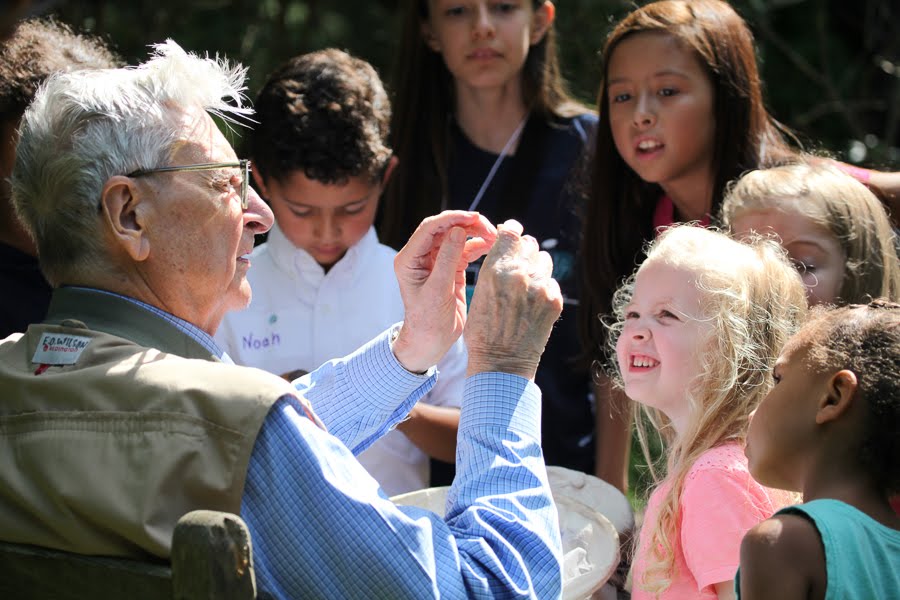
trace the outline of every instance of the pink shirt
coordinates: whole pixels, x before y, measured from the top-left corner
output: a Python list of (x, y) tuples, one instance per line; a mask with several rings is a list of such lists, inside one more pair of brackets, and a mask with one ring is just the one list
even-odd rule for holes
[(867, 185), (870, 182), (871, 174), (870, 170), (854, 166), (838, 161), (832, 161), (832, 164), (860, 182)]
[[(742, 446), (735, 442), (711, 449), (701, 455), (688, 472), (681, 497), (677, 539), (674, 540), (675, 568), (670, 585), (658, 598), (669, 599), (716, 598), (714, 584), (733, 579), (738, 568), (740, 543), (745, 533), (759, 522), (769, 517), (781, 507), (791, 503), (783, 493), (762, 487), (751, 478)], [(633, 569), (632, 600), (657, 598), (653, 594), (642, 590), (641, 583), (646, 568), (647, 546), (662, 501), (672, 482), (664, 480), (651, 495), (646, 510)]]
[[(675, 210), (674, 203), (668, 195), (663, 195), (658, 201), (654, 211), (653, 220), (653, 226), (655, 231), (662, 227), (666, 227), (675, 223)], [(706, 214), (704, 218), (697, 222), (697, 225), (704, 227), (710, 225), (710, 215)]]

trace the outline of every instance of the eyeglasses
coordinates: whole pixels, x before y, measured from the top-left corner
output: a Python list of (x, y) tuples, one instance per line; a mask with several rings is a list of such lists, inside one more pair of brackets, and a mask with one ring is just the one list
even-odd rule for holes
[(248, 189), (249, 185), (250, 163), (249, 159), (242, 159), (237, 162), (208, 163), (180, 166), (164, 167), (149, 169), (139, 169), (128, 174), (127, 177), (139, 177), (151, 174), (163, 172), (198, 171), (212, 170), (228, 168), (240, 168), (242, 177), (240, 191), (241, 206), (243, 210), (247, 210), (249, 206)]

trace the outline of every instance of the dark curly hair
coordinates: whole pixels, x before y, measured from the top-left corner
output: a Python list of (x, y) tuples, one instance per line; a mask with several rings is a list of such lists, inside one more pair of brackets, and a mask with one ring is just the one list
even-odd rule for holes
[(327, 49), (291, 58), (272, 73), (259, 93), (255, 103), (259, 123), (250, 134), (248, 148), (255, 170), (264, 178), (282, 181), (295, 171), (302, 170), (306, 177), (324, 184), (345, 184), (349, 178), (362, 176), (375, 181), (380, 180), (392, 154), (387, 142), (391, 113), (389, 100), (377, 72), (369, 63), (336, 49)]
[(857, 376), (859, 397), (867, 406), (865, 429), (862, 436), (861, 460), (878, 485), (890, 495), (900, 492), (900, 422), (900, 304), (877, 300), (865, 305), (850, 305), (834, 309), (814, 309), (812, 317), (798, 335), (808, 346), (808, 359), (813, 368), (841, 370), (851, 370)]
[(55, 72), (86, 68), (114, 68), (119, 66), (120, 60), (105, 44), (100, 38), (75, 33), (66, 25), (47, 19), (31, 19), (20, 23), (7, 40), (0, 44), (0, 114), (4, 120), (12, 119), (17, 121), (33, 99), (40, 84), (48, 77)]

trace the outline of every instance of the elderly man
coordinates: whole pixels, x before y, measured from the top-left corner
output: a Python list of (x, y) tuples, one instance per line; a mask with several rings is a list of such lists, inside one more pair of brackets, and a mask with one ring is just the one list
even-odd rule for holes
[(12, 172), (20, 118), (33, 98), (41, 82), (54, 72), (88, 68), (111, 68), (119, 66), (119, 61), (100, 39), (73, 32), (68, 26), (51, 20), (33, 19), (18, 23), (10, 38), (0, 43), (0, 290), (0, 338), (25, 329), (29, 324), (44, 319), (52, 291), (40, 271), (33, 241), (15, 216), (7, 181)]
[[(248, 171), (209, 116), (248, 115), (240, 103), (244, 70), (188, 54), (169, 41), (139, 68), (64, 74), (52, 77), (25, 114), (12, 182), (16, 210), (36, 241), (43, 271), (55, 289), (46, 321), (0, 342), (0, 527), (4, 539), (93, 554), (167, 557), (174, 523), (185, 512), (202, 507), (239, 513), (252, 531), (259, 588), (278, 597), (556, 597), (561, 587), (559, 530), (540, 448), (540, 394), (531, 379), (562, 302), (549, 257), (513, 221), (496, 229), (476, 213), (452, 212), (426, 219), (394, 261), (405, 307), (405, 319), (354, 353), (290, 384), (271, 374), (230, 364), (211, 339), (225, 312), (249, 303), (248, 258), (255, 235), (271, 227), (273, 215), (248, 184)], [(464, 330), (470, 354), (459, 431), (456, 480), (450, 494), (446, 520), (428, 511), (393, 505), (353, 457), (399, 421), (436, 380), (433, 365)], [(463, 269), (490, 249), (467, 317)]]

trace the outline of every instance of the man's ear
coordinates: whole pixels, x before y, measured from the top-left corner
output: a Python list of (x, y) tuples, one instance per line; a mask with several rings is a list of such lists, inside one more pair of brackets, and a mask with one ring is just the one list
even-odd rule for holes
[(433, 51), (437, 53), (441, 53), (441, 46), (430, 25), (427, 19), (421, 21), (420, 30), (424, 43)]
[[(263, 198), (268, 198), (268, 196), (265, 183), (261, 174), (256, 170), (251, 170), (251, 174), (254, 183), (258, 191)], [(252, 165), (252, 159), (251, 162)]]
[(820, 425), (836, 420), (846, 413), (854, 401), (858, 387), (858, 381), (856, 375), (852, 371), (845, 369), (833, 374), (829, 379), (826, 386), (826, 392), (819, 402), (816, 417), (816, 423)]
[(399, 158), (395, 155), (391, 156), (391, 157), (383, 175), (381, 182), (382, 189), (387, 186), (388, 182), (399, 162)]
[(549, 30), (552, 25), (555, 18), (555, 6), (551, 1), (547, 0), (535, 9), (532, 22), (530, 41), (531, 45), (535, 45), (541, 41)]
[(145, 228), (146, 222), (146, 197), (140, 194), (134, 180), (124, 176), (113, 176), (105, 184), (101, 192), (100, 209), (109, 233), (129, 256), (136, 262), (145, 260), (150, 254), (150, 242)]

